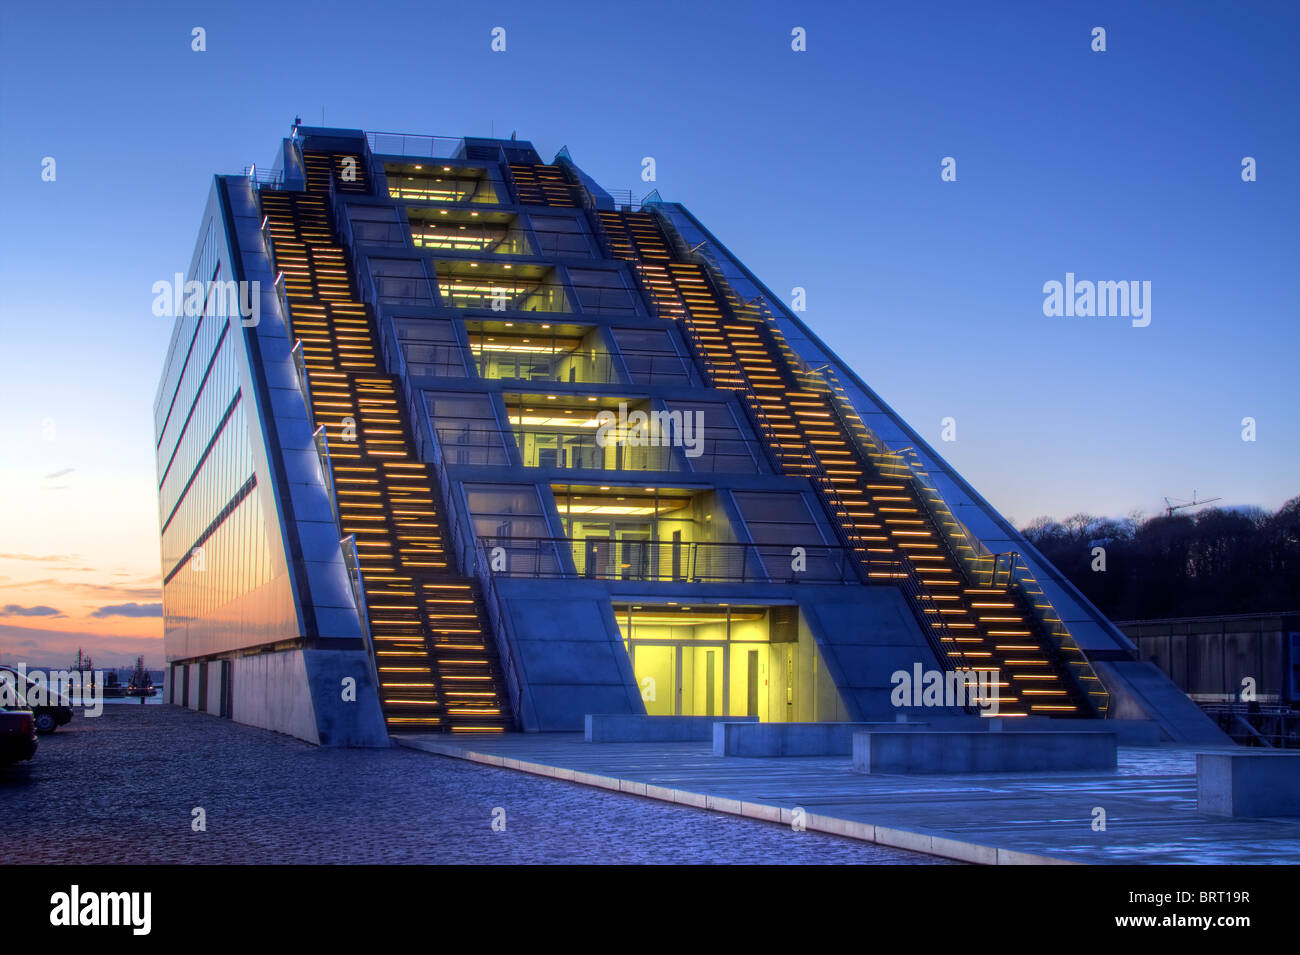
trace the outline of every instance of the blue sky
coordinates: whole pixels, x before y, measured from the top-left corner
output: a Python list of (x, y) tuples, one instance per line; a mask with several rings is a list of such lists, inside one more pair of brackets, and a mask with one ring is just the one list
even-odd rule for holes
[[(267, 164), (292, 120), (368, 129), (454, 136), (519, 133), (549, 158), (562, 144), (598, 182), (681, 201), (779, 295), (807, 288), (806, 321), (996, 505), (1021, 524), (1039, 514), (1156, 512), (1164, 496), (1221, 495), (1227, 503), (1275, 507), (1300, 491), (1297, 355), (1297, 58), (1300, 6), (1292, 3), (865, 4), (725, 3), (437, 5), (399, 2), (376, 5), (319, 2), (219, 6), (177, 3), (23, 5), (0, 13), (0, 395), (10, 423), (0, 462), (10, 538), (0, 551), (95, 569), (83, 585), (119, 580), (59, 626), (91, 626), (92, 610), (147, 600), (158, 575), (150, 409), (170, 327), (151, 313), (151, 283), (187, 266), (211, 174)], [(1152, 324), (1134, 329), (1125, 318), (1045, 318), (1042, 285), (1069, 272), (1086, 279), (1151, 281)], [(44, 605), (22, 582), (61, 579), (0, 557), (0, 604)], [(153, 636), (151, 620), (109, 614), (133, 635)], [(1241, 157), (1257, 158), (1258, 182), (1241, 182)], [(939, 442), (941, 418), (957, 419), (957, 442)], [(943, 156), (957, 159), (957, 182), (939, 181)], [(655, 157), (658, 182), (640, 182), (642, 157)], [(491, 29), (507, 29), (507, 52), (490, 51)], [(1258, 441), (1241, 441), (1241, 418), (1257, 419)], [(1107, 29), (1107, 52), (1090, 50), (1092, 27)], [(807, 29), (807, 53), (789, 48), (794, 26)], [(206, 29), (207, 52), (191, 51), (192, 27)], [(44, 156), (56, 158), (57, 181), (40, 180)]]

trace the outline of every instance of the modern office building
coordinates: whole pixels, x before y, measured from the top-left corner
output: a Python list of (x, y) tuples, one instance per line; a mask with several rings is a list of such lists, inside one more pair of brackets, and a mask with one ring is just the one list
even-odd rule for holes
[(562, 152), (547, 164), (527, 141), (389, 135), (295, 126), (270, 171), (215, 177), (186, 282), (203, 293), (179, 311), (156, 405), (168, 687), (171, 701), (330, 745), (381, 745), (395, 732), (577, 730), (590, 713), (750, 716), (766, 721), (866, 721), (972, 711), (969, 703), (896, 697), (896, 673), (986, 672), (1004, 717), (1154, 718), (1172, 739), (1219, 739), (1206, 718), (907, 425), (684, 207), (652, 195), (637, 203), (607, 193)]

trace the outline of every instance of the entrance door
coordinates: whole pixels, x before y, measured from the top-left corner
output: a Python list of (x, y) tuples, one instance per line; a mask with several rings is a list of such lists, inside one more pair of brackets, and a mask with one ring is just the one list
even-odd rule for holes
[(683, 655), (683, 692), (685, 715), (710, 716), (722, 716), (726, 715), (727, 662), (727, 650), (725, 646), (684, 645), (680, 648)]
[(677, 715), (724, 716), (728, 713), (729, 652), (725, 644), (667, 643), (631, 641), (629, 645), (635, 675), (648, 715)]
[(649, 645), (633, 643), (631, 648), (634, 672), (648, 715), (676, 715), (680, 713), (680, 698), (677, 648), (669, 645)]

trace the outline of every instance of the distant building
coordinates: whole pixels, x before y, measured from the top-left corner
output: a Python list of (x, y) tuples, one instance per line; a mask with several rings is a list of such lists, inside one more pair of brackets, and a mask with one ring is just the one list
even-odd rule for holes
[[(156, 406), (169, 700), (330, 745), (382, 745), (396, 731), (579, 730), (585, 713), (751, 715), (763, 720), (894, 720), (894, 674), (970, 667), (994, 671), (1002, 716), (1152, 716), (1172, 738), (1206, 738), (1210, 724), (1117, 630), (680, 204), (608, 194), (562, 152), (548, 165), (527, 141), (399, 136), (299, 126), (283, 143), (271, 172), (215, 177), (184, 290), (163, 288), (159, 304), (179, 312)], [(834, 188), (809, 193), (834, 215)], [(889, 350), (887, 329), (862, 329)]]
[(1295, 747), (1300, 745), (1300, 613), (1262, 613), (1127, 621), (1116, 623), (1137, 646), (1141, 660), (1151, 662), (1205, 710), (1230, 735), (1241, 743)]

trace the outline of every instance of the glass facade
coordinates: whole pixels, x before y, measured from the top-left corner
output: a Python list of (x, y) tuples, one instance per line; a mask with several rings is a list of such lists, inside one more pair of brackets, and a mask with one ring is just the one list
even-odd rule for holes
[(797, 605), (734, 605), (678, 602), (619, 604), (613, 608), (648, 715), (669, 716), (755, 717), (764, 722), (844, 720), (847, 712), (814, 640), (800, 624)]
[(229, 298), (220, 291), (234, 273), (225, 247), (223, 226), (212, 203), (188, 280), (205, 282), (207, 294), (201, 315), (178, 317), (155, 407), (156, 447), (164, 619), (168, 658), (188, 657), (298, 637), (298, 622), (289, 591), (283, 549), (267, 535), (279, 522), (266, 512), (254, 455), (255, 400), (245, 393), (240, 370), (242, 323), (228, 312)]

